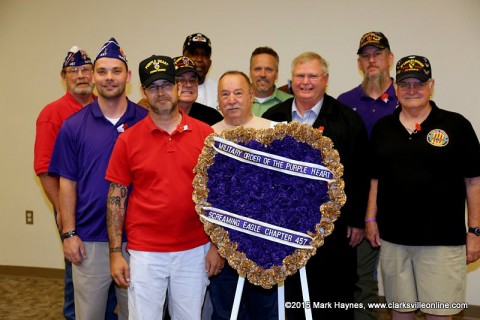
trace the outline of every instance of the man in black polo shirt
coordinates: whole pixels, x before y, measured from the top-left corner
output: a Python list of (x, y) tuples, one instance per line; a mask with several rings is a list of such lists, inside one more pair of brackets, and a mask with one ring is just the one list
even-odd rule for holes
[[(466, 264), (476, 261), (480, 256), (480, 145), (472, 125), (460, 114), (439, 109), (431, 99), (434, 87), (430, 63), (424, 56), (408, 56), (399, 60), (396, 67), (396, 92), (400, 105), (392, 114), (379, 120), (372, 130), (373, 160), (373, 175), (366, 218), (367, 238), (375, 248), (381, 245), (380, 261), (386, 298), (387, 302), (428, 303), (423, 305), (419, 304), (393, 306), (392, 319), (415, 318), (414, 312), (418, 309), (425, 313), (427, 319), (450, 316), (462, 310), (442, 305), (427, 305), (433, 302), (452, 303), (465, 301)], [(465, 200), (467, 201), (469, 231), (465, 230)]]

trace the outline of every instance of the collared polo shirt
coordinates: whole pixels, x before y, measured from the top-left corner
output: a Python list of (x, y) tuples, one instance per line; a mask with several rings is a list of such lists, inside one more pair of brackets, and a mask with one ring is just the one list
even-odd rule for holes
[(390, 242), (403, 245), (465, 245), (465, 208), (466, 188), (464, 178), (480, 177), (480, 145), (474, 130), (469, 121), (457, 113), (440, 109), (431, 100), (432, 110), (416, 132), (411, 134), (404, 128), (399, 119), (401, 107), (397, 108), (394, 113), (379, 120), (372, 130), (373, 162), (373, 177), (378, 180), (377, 205), (378, 209), (377, 220), (381, 238)]
[(67, 90), (66, 94), (59, 99), (47, 105), (40, 113), (36, 122), (36, 134), (34, 152), (34, 170), (37, 175), (48, 172), (49, 165), (56, 138), (61, 127), (66, 118), (67, 118), (82, 108), (82, 104), (75, 100), (75, 99)]
[(273, 94), (265, 100), (261, 102), (256, 98), (255, 97), (252, 106), (252, 114), (259, 117), (263, 115), (263, 113), (273, 106), (290, 98), (294, 96), (280, 90), (279, 91), (277, 87), (275, 87)]
[(117, 138), (148, 114), (147, 110), (129, 101), (125, 112), (115, 126), (104, 117), (96, 99), (94, 102), (86, 106), (65, 121), (59, 132), (52, 155), (49, 172), (73, 181), (77, 182), (76, 231), (83, 241), (108, 241), (106, 226), (106, 200), (109, 188), (109, 184), (104, 178), (110, 156)]
[(140, 251), (159, 252), (170, 252), (187, 250), (204, 244), (209, 241), (195, 208), (192, 198), (193, 188), (192, 184), (194, 176), (193, 170), (196, 165), (206, 137), (214, 131), (210, 126), (186, 115), (183, 111), (179, 110), (182, 115), (182, 121), (171, 134), (157, 127), (150, 116), (146, 118), (133, 128), (120, 137), (114, 149), (106, 175), (105, 179), (131, 188), (126, 215), (125, 228), (128, 240), (127, 248)]
[(361, 85), (358, 86), (340, 95), (338, 99), (340, 102), (348, 106), (358, 113), (364, 122), (368, 132), (369, 136), (375, 123), (381, 118), (392, 113), (398, 104), (398, 102), (392, 80), (392, 83), (381, 97), (374, 99), (366, 95)]

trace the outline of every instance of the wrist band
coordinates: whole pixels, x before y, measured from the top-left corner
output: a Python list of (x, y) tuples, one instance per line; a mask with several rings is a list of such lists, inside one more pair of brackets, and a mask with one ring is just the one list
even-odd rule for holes
[(365, 223), (374, 222), (376, 222), (376, 218), (369, 218), (365, 220)]
[(69, 231), (62, 234), (62, 239), (65, 239), (73, 237), (77, 235), (77, 234), (76, 230), (71, 230), (73, 231)]

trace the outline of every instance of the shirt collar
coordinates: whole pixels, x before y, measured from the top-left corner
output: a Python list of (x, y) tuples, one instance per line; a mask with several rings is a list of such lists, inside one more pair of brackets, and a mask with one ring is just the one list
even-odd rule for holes
[(277, 93), (278, 89), (275, 85), (274, 90), (271, 96), (264, 98), (261, 99), (265, 99), (261, 101), (263, 102), (260, 102), (259, 98), (255, 97), (254, 96), (254, 101), (257, 101), (258, 103), (264, 103), (276, 98), (277, 98)]
[[(306, 111), (307, 112), (311, 111), (312, 112), (314, 113), (317, 118), (319, 114), (322, 106), (323, 105), (324, 97), (322, 97), (322, 99), (315, 104), (311, 109)], [(296, 99), (294, 99), (292, 105), (292, 118), (295, 114), (298, 115), (300, 118), (301, 116), (301, 115), (296, 105)]]
[[(134, 118), (135, 118), (136, 110), (131, 101), (127, 98), (127, 107), (124, 113), (120, 118), (119, 122), (120, 124), (120, 120), (128, 120)], [(95, 99), (91, 104), (91, 113), (92, 111), (94, 117), (99, 118), (105, 118), (105, 117), (99, 105), (98, 100), (99, 99)]]
[[(395, 99), (396, 95), (394, 87), (394, 79), (390, 77), (391, 81), (390, 85), (389, 86), (385, 92), (383, 94), (387, 93), (389, 101), (390, 100), (393, 99)], [(361, 83), (358, 87), (361, 92), (362, 98), (368, 99), (372, 99), (371, 97), (367, 95), (363, 88), (362, 84)], [(377, 98), (380, 99), (381, 99), (381, 97)]]
[[(192, 131), (191, 118), (182, 111), (184, 110), (178, 109), (179, 112), (182, 116), (181, 122), (177, 125), (176, 129), (173, 131), (171, 135), (173, 135), (176, 133), (182, 133), (186, 131)], [(149, 131), (153, 132), (154, 131), (158, 131), (165, 132), (164, 130), (156, 126), (152, 119), (150, 115), (148, 115), (148, 127)]]

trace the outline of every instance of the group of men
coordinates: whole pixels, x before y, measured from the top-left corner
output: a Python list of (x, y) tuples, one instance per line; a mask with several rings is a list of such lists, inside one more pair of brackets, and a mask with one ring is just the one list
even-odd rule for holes
[[(38, 117), (35, 150), (35, 170), (55, 210), (67, 263), (72, 262), (76, 318), (82, 319), (112, 318), (116, 302), (120, 319), (162, 319), (166, 303), (171, 319), (200, 319), (205, 296), (211, 298), (212, 310), (203, 314), (204, 318), (230, 319), (238, 275), (218, 253), (215, 244), (210, 242), (195, 211), (192, 195), (193, 171), (207, 135), (240, 126), (259, 129), (272, 127), (278, 122), (296, 121), (317, 128), (333, 141), (344, 167), (346, 202), (333, 232), (305, 266), (311, 302), (357, 303), (357, 308), (311, 308), (314, 319), (376, 319), (376, 311), (366, 305), (378, 299), (376, 272), (378, 260), (383, 271), (386, 302), (463, 302), (465, 294), (465, 265), (480, 258), (480, 145), (471, 124), (459, 114), (442, 110), (431, 100), (434, 84), (429, 59), (415, 55), (401, 58), (396, 65), (396, 78), (389, 77), (394, 58), (388, 39), (380, 32), (369, 32), (362, 36), (358, 49), (358, 66), (363, 76), (362, 84), (335, 99), (326, 93), (329, 75), (328, 62), (315, 52), (303, 52), (292, 61), (291, 95), (276, 87), (279, 59), (278, 54), (268, 46), (255, 49), (250, 57), (250, 78), (241, 71), (226, 71), (217, 82), (206, 77), (211, 64), (211, 40), (199, 32), (186, 37), (181, 57), (153, 55), (139, 63), (139, 73), (144, 97), (141, 107), (128, 100), (124, 91), (131, 74), (124, 51), (113, 37), (103, 46), (93, 62), (83, 50), (74, 46), (66, 57), (61, 74), (68, 88), (65, 96), (44, 108)], [(268, 290), (246, 283), (240, 306), (239, 319), (278, 319), (277, 288)], [(285, 281), (286, 302), (303, 302), (299, 277), (296, 273)], [(421, 308), (427, 319), (448, 318), (459, 309)], [(414, 319), (416, 307), (391, 310), (392, 319)], [(287, 309), (288, 319), (304, 319), (304, 309)], [(465, 198), (468, 206), (468, 233), (465, 227)], [(94, 82), (99, 97), (92, 95)], [(449, 168), (447, 177), (441, 168)]]

